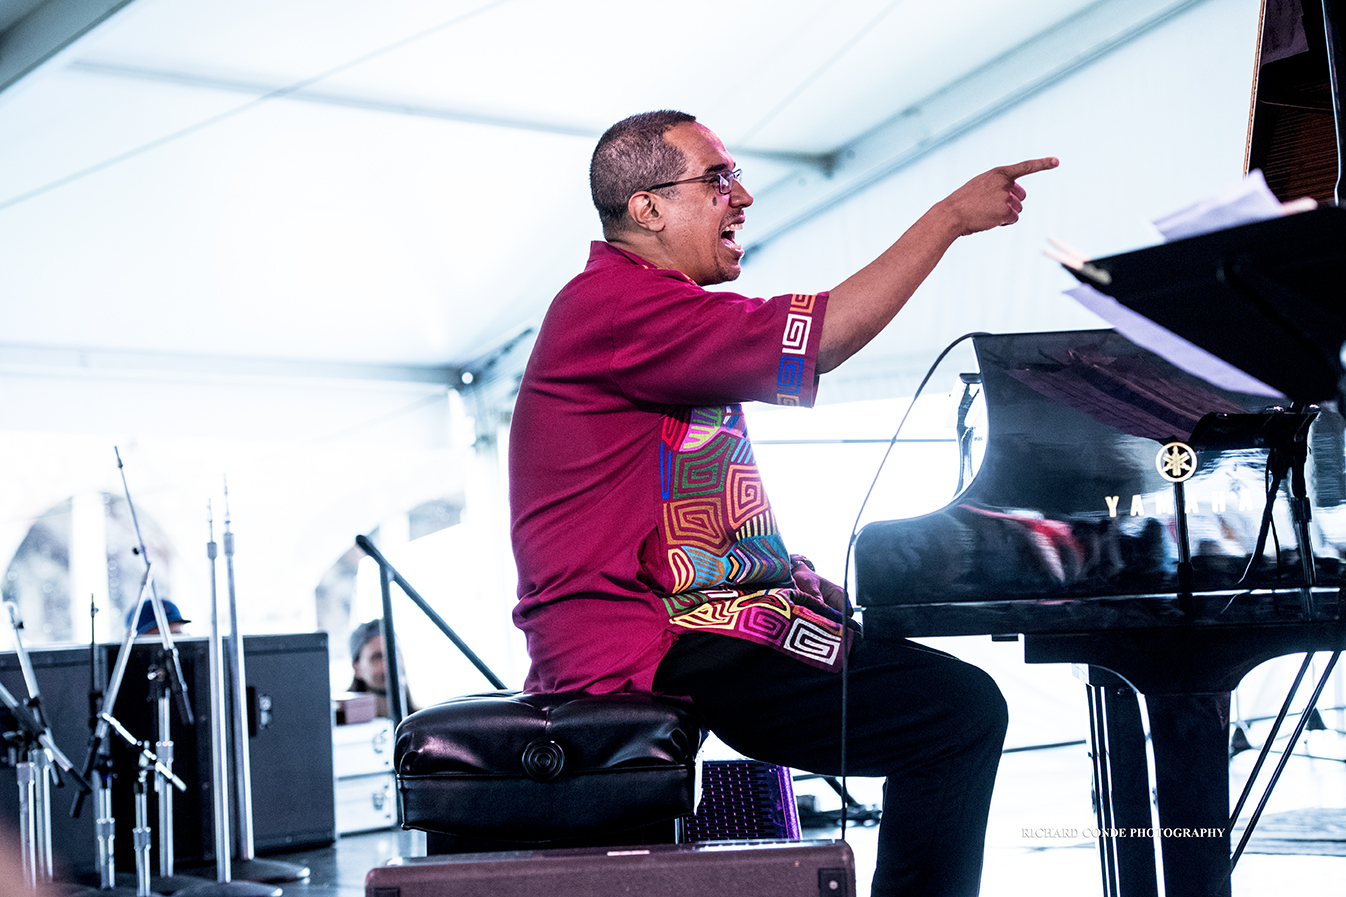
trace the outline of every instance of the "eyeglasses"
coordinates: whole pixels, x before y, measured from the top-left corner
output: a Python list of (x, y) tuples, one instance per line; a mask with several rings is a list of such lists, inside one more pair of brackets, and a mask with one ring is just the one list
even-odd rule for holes
[(698, 176), (655, 185), (638, 192), (646, 192), (682, 184), (696, 182), (707, 182), (714, 177), (718, 192), (723, 195), (731, 194), (734, 181), (741, 182), (742, 168), (731, 171), (720, 171)]

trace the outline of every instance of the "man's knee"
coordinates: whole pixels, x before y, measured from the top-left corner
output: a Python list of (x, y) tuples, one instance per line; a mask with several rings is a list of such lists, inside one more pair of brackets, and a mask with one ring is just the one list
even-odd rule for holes
[(991, 741), (999, 748), (1003, 744), (1008, 725), (1008, 708), (1006, 700), (993, 678), (983, 670), (969, 666), (965, 686), (966, 704), (968, 711), (969, 735), (978, 742)]

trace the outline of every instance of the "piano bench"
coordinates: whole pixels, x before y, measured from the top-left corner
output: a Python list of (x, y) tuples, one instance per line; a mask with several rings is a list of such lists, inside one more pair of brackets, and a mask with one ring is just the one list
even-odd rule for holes
[(403, 828), (426, 831), (428, 854), (676, 842), (683, 820), (695, 806), (696, 755), (702, 740), (701, 722), (689, 704), (648, 695), (531, 694), (495, 692), (460, 697), (410, 714), (396, 729), (394, 757)]

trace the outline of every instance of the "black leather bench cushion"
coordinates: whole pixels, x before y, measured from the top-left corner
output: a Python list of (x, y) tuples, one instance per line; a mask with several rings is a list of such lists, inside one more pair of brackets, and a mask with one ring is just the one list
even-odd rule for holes
[(521, 694), (499, 692), (458, 698), (410, 714), (397, 729), (394, 754), (404, 826), (435, 833), (523, 842), (537, 842), (618, 832), (688, 814), (694, 808), (695, 756), (701, 741), (700, 721), (688, 704), (646, 695)]

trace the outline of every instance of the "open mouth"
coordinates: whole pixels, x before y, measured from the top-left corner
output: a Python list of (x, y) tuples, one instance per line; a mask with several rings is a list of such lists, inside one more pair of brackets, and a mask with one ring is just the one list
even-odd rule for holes
[(720, 235), (721, 242), (737, 254), (741, 256), (744, 251), (736, 239), (739, 231), (743, 228), (743, 222), (738, 222), (728, 226)]

